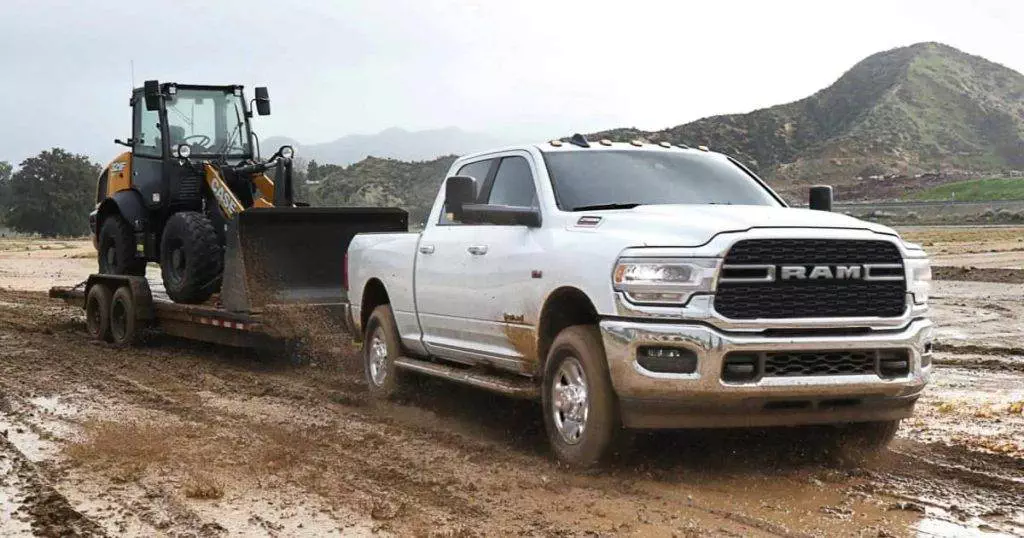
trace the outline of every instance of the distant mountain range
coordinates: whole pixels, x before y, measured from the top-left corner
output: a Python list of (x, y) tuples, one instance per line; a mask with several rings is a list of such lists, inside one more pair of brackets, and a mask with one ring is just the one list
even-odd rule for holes
[[(804, 200), (807, 185), (818, 183), (836, 184), (839, 200), (889, 199), (903, 197), (918, 190), (966, 178), (1016, 176), (1024, 169), (1024, 75), (998, 64), (939, 43), (922, 43), (873, 54), (855, 65), (832, 85), (802, 100), (742, 114), (714, 116), (658, 131), (618, 128), (586, 135), (591, 139), (667, 141), (677, 144), (703, 145), (732, 156), (757, 170), (774, 188), (793, 201)], [(433, 159), (437, 155), (457, 154), (502, 144), (497, 141), (447, 128), (444, 136), (391, 130), (378, 135), (381, 145), (357, 144), (367, 137), (346, 137), (335, 143), (300, 148), (300, 153), (319, 160), (331, 154), (338, 163), (349, 163), (371, 153), (379, 157), (426, 160), (420, 163), (371, 158), (325, 175), (319, 188), (322, 203), (347, 204), (387, 203), (407, 207), (416, 218), (425, 214), (452, 157)], [(404, 150), (405, 140), (417, 142)]]
[(298, 156), (306, 160), (315, 160), (319, 164), (349, 165), (369, 157), (387, 158), (411, 161), (430, 160), (444, 155), (465, 154), (511, 144), (523, 141), (492, 135), (468, 132), (452, 126), (446, 128), (417, 131), (409, 131), (399, 128), (391, 128), (372, 135), (348, 135), (329, 142), (314, 144), (307, 144), (285, 137), (269, 137), (261, 142), (265, 153), (286, 144), (294, 146)]

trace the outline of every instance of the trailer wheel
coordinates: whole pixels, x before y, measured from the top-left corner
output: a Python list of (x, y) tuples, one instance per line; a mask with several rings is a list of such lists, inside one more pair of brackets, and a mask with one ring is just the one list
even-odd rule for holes
[(394, 360), (399, 357), (401, 352), (397, 329), (390, 306), (386, 304), (375, 308), (367, 321), (363, 345), (364, 371), (371, 398), (380, 399), (389, 399), (397, 395), (400, 389), (400, 373), (396, 371)]
[(215, 229), (209, 218), (199, 212), (183, 211), (175, 214), (168, 219), (163, 232), (160, 251), (160, 262), (163, 281), (167, 294), (175, 303), (197, 304), (205, 301), (220, 288), (223, 264), (223, 252)]
[(113, 295), (109, 308), (110, 330), (113, 343), (122, 346), (136, 345), (141, 339), (142, 326), (137, 318), (137, 309), (130, 289), (126, 286), (121, 286)]
[(146, 267), (145, 259), (136, 259), (135, 254), (135, 238), (131, 228), (120, 214), (112, 214), (103, 219), (101, 224), (98, 239), (98, 260), (99, 272), (103, 274), (129, 275), (144, 276)]
[(542, 389), (542, 408), (550, 444), (558, 459), (572, 466), (582, 468), (591, 467), (604, 460), (623, 437), (616, 399), (601, 338), (595, 326), (577, 325), (562, 330), (556, 337), (548, 353)]
[(109, 288), (103, 284), (94, 284), (90, 289), (86, 301), (85, 309), (86, 311), (86, 326), (88, 334), (92, 337), (98, 340), (107, 341), (111, 341), (110, 314), (110, 309), (112, 300)]

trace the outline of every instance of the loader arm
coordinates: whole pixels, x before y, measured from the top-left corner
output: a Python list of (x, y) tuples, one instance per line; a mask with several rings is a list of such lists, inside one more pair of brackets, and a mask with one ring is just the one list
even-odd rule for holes
[(244, 207), (226, 184), (220, 172), (209, 163), (203, 163), (205, 179), (213, 194), (226, 220), (233, 220), (235, 216), (243, 211)]

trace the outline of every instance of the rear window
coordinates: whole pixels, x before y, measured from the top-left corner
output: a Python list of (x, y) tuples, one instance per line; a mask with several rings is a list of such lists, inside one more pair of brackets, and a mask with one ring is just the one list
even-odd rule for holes
[(592, 207), (620, 205), (697, 204), (723, 204), (781, 206), (779, 202), (768, 190), (743, 169), (723, 156), (714, 154), (678, 151), (622, 150), (580, 150), (545, 153), (545, 160), (559, 207), (565, 211), (581, 210)]

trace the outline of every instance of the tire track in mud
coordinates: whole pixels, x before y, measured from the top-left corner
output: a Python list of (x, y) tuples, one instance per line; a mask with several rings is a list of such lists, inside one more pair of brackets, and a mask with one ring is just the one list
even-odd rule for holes
[(27, 459), (8, 438), (7, 431), (0, 433), (0, 482), (4, 486), (0, 491), (5, 494), (1, 500), (6, 511), (11, 506), (18, 506), (11, 514), (10, 528), (6, 530), (0, 524), (0, 534), (18, 533), (17, 524), (13, 519), (17, 519), (28, 524), (32, 534), (37, 536), (52, 537), (80, 536), (87, 537), (107, 536), (102, 527), (93, 520), (75, 509), (64, 495), (59, 493), (43, 476), (37, 466)]

